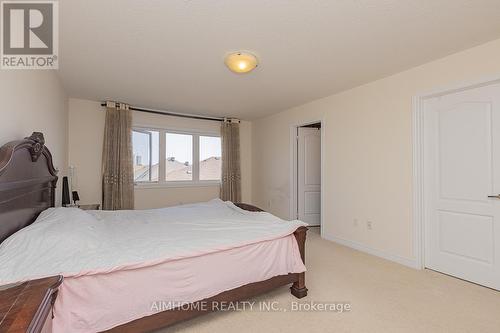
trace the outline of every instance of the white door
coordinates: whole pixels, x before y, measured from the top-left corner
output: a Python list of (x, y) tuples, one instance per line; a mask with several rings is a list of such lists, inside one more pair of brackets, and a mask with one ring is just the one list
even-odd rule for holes
[(298, 130), (298, 187), (297, 185), (298, 193), (298, 218), (310, 225), (320, 225), (321, 197), (321, 130), (316, 128), (310, 128), (300, 127)]
[(426, 127), (425, 157), (426, 197), (425, 250), (425, 264), (428, 268), (496, 289), (500, 289), (500, 196), (496, 197), (500, 192), (500, 83), (436, 97), (426, 101), (424, 118)]

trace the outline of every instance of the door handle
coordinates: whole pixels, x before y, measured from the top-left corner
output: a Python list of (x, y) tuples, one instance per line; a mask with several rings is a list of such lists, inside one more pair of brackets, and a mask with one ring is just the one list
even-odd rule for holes
[(488, 198), (500, 199), (500, 194), (498, 195), (489, 195)]

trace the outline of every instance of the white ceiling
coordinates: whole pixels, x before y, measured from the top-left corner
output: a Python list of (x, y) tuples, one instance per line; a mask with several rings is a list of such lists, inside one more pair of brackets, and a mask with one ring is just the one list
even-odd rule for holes
[[(239, 117), (243, 119), (254, 119), (356, 86), (490, 40), (500, 38), (500, 0), (199, 0), (60, 0), (60, 76), (70, 96), (95, 100), (113, 99), (139, 106), (189, 113)], [(249, 50), (260, 58), (260, 66), (249, 75), (237, 75), (228, 71), (222, 61), (226, 53), (239, 50)]]

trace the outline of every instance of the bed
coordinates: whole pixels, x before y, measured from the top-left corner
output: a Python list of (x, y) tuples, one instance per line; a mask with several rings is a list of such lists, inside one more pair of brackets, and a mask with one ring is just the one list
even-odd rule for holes
[[(43, 234), (45, 239), (57, 238), (60, 229), (60, 238), (71, 239), (71, 232), (82, 234), (92, 229), (91, 237), (100, 240), (106, 232), (119, 235), (121, 229), (129, 228), (137, 235), (144, 231), (144, 237), (164, 234), (167, 241), (153, 244), (158, 253), (156, 257), (148, 252), (141, 253), (140, 258), (149, 258), (140, 262), (131, 259), (140, 252), (144, 243), (132, 241), (126, 237), (118, 237), (114, 248), (120, 246), (125, 249), (119, 259), (100, 256), (101, 261), (125, 260), (105, 266), (87, 266), (101, 269), (86, 270), (68, 263), (65, 279), (60, 288), (60, 294), (54, 306), (55, 333), (68, 330), (68, 313), (91, 313), (90, 307), (95, 306), (99, 313), (83, 318), (81, 327), (71, 326), (71, 331), (147, 332), (218, 309), (216, 303), (244, 300), (281, 286), (291, 284), (291, 293), (298, 298), (306, 297), (304, 257), (307, 227), (299, 224), (278, 223), (278, 219), (251, 205), (226, 203), (219, 201), (147, 212), (91, 212), (87, 213), (76, 209), (54, 208), (57, 173), (53, 165), (51, 153), (44, 144), (43, 133), (33, 133), (30, 137), (9, 143), (0, 148), (0, 247), (16, 249), (36, 246), (37, 229), (47, 231), (44, 220), (59, 213), (59, 220), (68, 220), (67, 224), (51, 220), (51, 233)], [(53, 261), (61, 257), (61, 249), (56, 246), (52, 252), (49, 247), (39, 251), (47, 254), (46, 262), (40, 261), (39, 265), (33, 264), (33, 277), (50, 276)], [(193, 243), (203, 243), (205, 235), (209, 245), (175, 246), (177, 238), (168, 238), (170, 234), (184, 235), (193, 232)], [(22, 280), (28, 276), (25, 264), (18, 269), (11, 269), (11, 276), (3, 279)], [(208, 224), (188, 219), (181, 211), (204, 215), (205, 220), (213, 214)], [(85, 262), (92, 261), (93, 256), (82, 253), (76, 256)], [(139, 309), (128, 306), (127, 299), (134, 299), (134, 304), (143, 304)], [(106, 290), (120, 290), (117, 297), (110, 297)], [(85, 222), (75, 224), (80, 217)], [(109, 311), (110, 315), (102, 316), (103, 312)], [(146, 312), (145, 304), (152, 305)], [(181, 223), (183, 218), (190, 223)], [(77, 229), (85, 224), (85, 229)], [(94, 326), (86, 326), (90, 321)], [(217, 232), (221, 237), (214, 237)]]

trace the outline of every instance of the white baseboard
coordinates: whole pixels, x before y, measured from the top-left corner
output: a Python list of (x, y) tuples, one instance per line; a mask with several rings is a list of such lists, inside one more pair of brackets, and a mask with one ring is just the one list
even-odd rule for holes
[(421, 269), (417, 264), (416, 259), (408, 258), (397, 255), (392, 254), (385, 251), (372, 248), (358, 242), (353, 241), (340, 238), (334, 236), (322, 235), (324, 239), (349, 247), (359, 251), (367, 253), (387, 260), (392, 261), (405, 266), (415, 269)]

